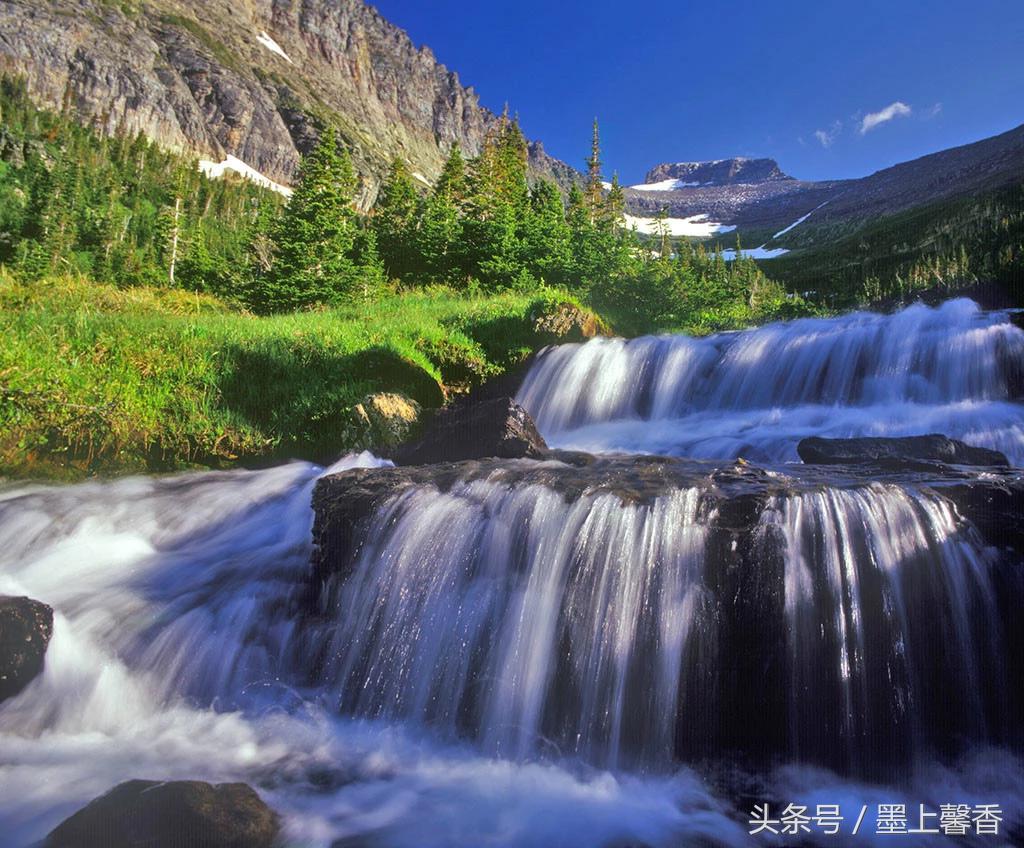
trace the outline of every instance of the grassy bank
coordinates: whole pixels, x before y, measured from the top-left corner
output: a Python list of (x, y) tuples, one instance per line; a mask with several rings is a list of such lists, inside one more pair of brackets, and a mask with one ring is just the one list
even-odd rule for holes
[(440, 288), (393, 296), (367, 305), (258, 318), (207, 296), (149, 288), (122, 289), (66, 277), (27, 283), (0, 276), (0, 323), (5, 342), (0, 351), (0, 473), (11, 476), (62, 476), (263, 462), (295, 456), (325, 459), (349, 447), (374, 447), (354, 417), (354, 406), (372, 392), (400, 392), (427, 408), (440, 405), (446, 398), (503, 371), (553, 338), (537, 321), (573, 299), (560, 291), (465, 297)]

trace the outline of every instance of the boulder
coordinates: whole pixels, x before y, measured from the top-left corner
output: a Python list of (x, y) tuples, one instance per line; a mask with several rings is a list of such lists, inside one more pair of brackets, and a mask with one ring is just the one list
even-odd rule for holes
[(0, 702), (18, 694), (43, 670), (45, 653), (53, 631), (53, 610), (41, 602), (24, 597), (0, 596)]
[(414, 400), (399, 393), (377, 393), (368, 396), (352, 409), (352, 421), (344, 435), (344, 444), (354, 448), (378, 450), (396, 447), (409, 439), (420, 421), (421, 405)]
[(869, 438), (831, 439), (816, 437), (803, 439), (798, 445), (798, 453), (804, 464), (843, 465), (878, 465), (890, 470), (929, 470), (937, 464), (976, 466), (1009, 466), (1008, 458), (1000, 452), (986, 448), (976, 447), (940, 434), (893, 438)]
[(278, 818), (250, 786), (242, 783), (213, 784), (197, 781), (160, 782), (143, 780), (132, 780), (121, 784), (93, 801), (64, 821), (46, 837), (42, 848), (271, 848), (276, 842), (280, 829)]
[(507, 459), (530, 457), (539, 458), (545, 455), (548, 448), (528, 412), (511, 398), (503, 397), (469, 404), (457, 404), (438, 411), (420, 440), (400, 447), (394, 454), (393, 459), (397, 465), (422, 465), (493, 457)]
[(593, 313), (570, 303), (561, 303), (549, 311), (546, 311), (534, 318), (533, 328), (541, 342), (549, 344), (581, 342), (599, 335), (611, 335), (611, 331), (603, 321)]

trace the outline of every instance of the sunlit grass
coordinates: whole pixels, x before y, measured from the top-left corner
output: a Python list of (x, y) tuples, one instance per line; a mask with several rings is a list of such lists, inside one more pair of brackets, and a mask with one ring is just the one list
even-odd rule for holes
[(209, 297), (188, 292), (142, 288), (122, 289), (69, 277), (27, 284), (0, 275), (0, 323), (4, 337), (0, 361), (0, 474), (50, 474), (57, 466), (82, 471), (178, 468), (192, 463), (211, 466), (292, 456), (324, 458), (343, 450), (352, 406), (373, 391), (399, 391), (427, 406), (438, 406), (451, 391), (464, 389), (510, 366), (538, 344), (532, 319), (549, 305), (572, 299), (559, 291), (466, 297), (445, 288), (386, 297), (371, 304), (269, 317), (255, 317)]

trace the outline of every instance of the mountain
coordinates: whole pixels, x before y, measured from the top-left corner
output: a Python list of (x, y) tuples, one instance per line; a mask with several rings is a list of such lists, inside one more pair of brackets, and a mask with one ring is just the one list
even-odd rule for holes
[[(434, 181), (454, 143), (470, 156), (478, 153), (487, 132), (499, 118), (482, 106), (474, 90), (375, 10), (357, 0), (0, 0), (0, 71), (25, 78), (31, 94), (41, 105), (72, 111), (81, 121), (107, 133), (141, 131), (164, 146), (209, 160), (208, 168), (251, 169), (277, 188), (292, 183), (302, 154), (315, 144), (318, 123), (329, 121), (338, 127), (364, 180), (362, 204), (370, 203), (391, 159), (401, 155), (422, 182)], [(529, 148), (531, 172), (567, 185), (576, 171), (547, 155), (536, 141)]]
[(736, 159), (658, 165), (649, 171), (644, 184), (626, 188), (627, 210), (636, 217), (650, 217), (665, 209), (670, 217), (683, 220), (700, 216), (714, 232), (740, 231), (745, 244), (763, 244), (771, 248), (808, 248), (820, 246), (867, 223), (916, 208), (968, 198), (1024, 182), (1024, 125), (1000, 135), (900, 164), (859, 179), (811, 182), (787, 176), (773, 159)]
[(777, 180), (787, 180), (792, 179), (782, 172), (775, 160), (766, 158), (753, 159), (742, 157), (701, 162), (666, 163), (658, 165), (646, 174), (645, 184), (657, 184), (669, 181), (676, 181), (682, 187), (688, 185), (724, 185), (740, 183), (756, 183)]

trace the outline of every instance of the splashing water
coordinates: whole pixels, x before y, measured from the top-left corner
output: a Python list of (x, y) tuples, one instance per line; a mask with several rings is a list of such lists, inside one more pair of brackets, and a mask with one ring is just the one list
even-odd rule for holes
[[(479, 845), (480, 833), (502, 846), (637, 844), (665, 845), (688, 839), (739, 845), (745, 834), (725, 803), (715, 799), (694, 774), (684, 771), (648, 780), (538, 761), (520, 764), (493, 759), (455, 741), (442, 744), (412, 727), (344, 719), (307, 679), (293, 602), (304, 589), (310, 561), (311, 488), (324, 469), (297, 463), (266, 471), (194, 474), (62, 487), (0, 488), (0, 594), (27, 594), (55, 607), (55, 625), (44, 671), (22, 694), (0, 706), (0, 821), (5, 845), (28, 846), (85, 803), (127, 778), (241, 780), (251, 782), (285, 818), (287, 835), (296, 845), (325, 846), (352, 836), (372, 845), (439, 847)], [(330, 470), (381, 465), (371, 456), (347, 457)]]
[(905, 435), (937, 432), (1005, 452), (1014, 464), (1024, 463), (1024, 334), (1005, 313), (984, 313), (971, 301), (959, 298), (934, 309), (919, 304), (892, 315), (857, 313), (831, 319), (807, 319), (699, 339), (683, 336), (643, 337), (631, 340), (598, 338), (579, 345), (563, 345), (544, 352), (530, 371), (518, 395), (551, 446), (593, 451), (643, 452), (716, 459), (742, 457), (764, 462), (796, 460), (796, 442), (810, 435), (831, 437)]

